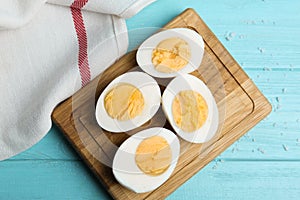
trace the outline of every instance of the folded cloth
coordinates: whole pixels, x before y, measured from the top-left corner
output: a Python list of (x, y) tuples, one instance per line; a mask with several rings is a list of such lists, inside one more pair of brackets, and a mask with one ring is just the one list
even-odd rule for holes
[(128, 43), (127, 28), (123, 18), (132, 16), (154, 0), (103, 0), (99, 1), (77, 0), (0, 0), (1, 4), (0, 11), (0, 92), (0, 160), (6, 159), (27, 149), (44, 137), (51, 127), (51, 113), (56, 105), (71, 95), (108, 67), (127, 51)]

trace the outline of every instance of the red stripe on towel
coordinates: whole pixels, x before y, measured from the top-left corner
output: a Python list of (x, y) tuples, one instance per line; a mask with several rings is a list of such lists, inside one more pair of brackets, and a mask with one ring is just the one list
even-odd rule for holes
[(76, 31), (78, 42), (79, 47), (78, 58), (78, 65), (80, 73), (82, 87), (83, 87), (88, 83), (90, 82), (91, 78), (91, 73), (88, 61), (88, 57), (87, 52), (88, 52), (87, 47), (88, 47), (87, 40), (87, 35), (81, 10), (81, 8), (89, 1), (87, 0), (74, 0), (74, 1), (71, 6), (70, 5), (74, 26)]

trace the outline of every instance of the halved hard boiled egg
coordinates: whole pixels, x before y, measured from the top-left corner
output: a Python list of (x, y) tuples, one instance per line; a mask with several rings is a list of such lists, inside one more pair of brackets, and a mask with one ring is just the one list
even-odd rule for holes
[(214, 98), (207, 86), (198, 78), (192, 75), (187, 74), (180, 76), (173, 79), (169, 84), (165, 90), (162, 97), (162, 106), (165, 114), (168, 120), (173, 128), (177, 134), (185, 140), (194, 143), (203, 143), (209, 140), (214, 136), (217, 131), (219, 122), (219, 115), (217, 106)]
[(128, 72), (114, 79), (105, 89), (99, 97), (96, 107), (96, 119), (99, 125), (105, 130), (113, 132), (125, 132), (141, 126), (153, 117), (160, 107), (161, 95), (160, 89), (157, 83), (152, 77), (145, 73), (141, 72)]
[(159, 127), (155, 127), (141, 131), (127, 139), (119, 148), (115, 155), (113, 162), (113, 173), (118, 182), (125, 187), (137, 193), (143, 193), (151, 191), (163, 184), (171, 175), (175, 168), (177, 163), (180, 151), (180, 146), (178, 138), (174, 133), (167, 129)]
[(155, 34), (142, 43), (142, 44), (138, 49), (136, 57), (138, 65), (147, 73), (155, 77), (164, 78), (168, 78), (177, 76), (183, 74), (189, 73), (197, 69), (200, 65), (203, 57), (204, 49), (204, 43), (202, 37), (196, 32), (190, 29), (184, 28), (176, 28), (172, 29), (169, 29)]

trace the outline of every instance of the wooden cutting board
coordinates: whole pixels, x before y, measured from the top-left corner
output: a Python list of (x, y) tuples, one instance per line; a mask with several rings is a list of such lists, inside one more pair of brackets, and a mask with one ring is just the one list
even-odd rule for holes
[[(174, 28), (181, 27), (193, 29), (203, 37), (205, 44), (205, 51), (202, 63), (198, 70), (192, 73), (204, 81), (213, 93), (217, 103), (220, 117), (219, 122), (219, 130), (215, 137), (207, 143), (201, 144), (192, 144), (180, 139), (181, 149), (181, 154), (176, 168), (171, 177), (160, 187), (150, 193), (137, 194), (123, 187), (115, 180), (110, 167), (115, 153), (119, 145), (131, 135), (140, 130), (155, 126), (163, 126), (172, 130), (168, 122), (162, 119), (163, 115), (161, 109), (154, 118), (139, 128), (128, 133), (112, 133), (102, 130), (98, 125), (95, 118), (95, 107), (97, 100), (100, 95), (102, 90), (116, 77), (126, 72), (139, 70), (135, 60), (135, 51), (127, 54), (101, 74), (85, 87), (79, 91), (74, 95), (59, 105), (54, 111), (52, 116), (53, 120), (96, 176), (115, 199), (162, 199), (166, 197), (226, 149), (271, 112), (271, 105), (216, 37), (194, 10), (188, 9), (168, 23), (164, 28)], [(167, 80), (157, 79), (163, 92)]]

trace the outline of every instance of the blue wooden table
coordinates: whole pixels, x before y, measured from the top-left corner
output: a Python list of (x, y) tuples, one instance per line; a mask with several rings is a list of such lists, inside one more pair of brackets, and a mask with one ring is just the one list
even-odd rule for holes
[[(267, 97), (273, 106), (273, 113), (253, 129), (171, 195), (168, 199), (296, 199), (300, 199), (300, 55), (300, 0), (183, 0), (179, 1), (169, 0), (159, 0), (132, 18), (127, 20), (128, 27), (133, 33), (135, 29), (145, 27), (160, 27), (187, 8), (191, 7), (195, 9), (234, 57)], [(0, 163), (0, 199), (110, 199), (110, 197), (69, 145), (57, 128), (53, 127), (44, 139), (26, 152)], [(131, 47), (138, 44), (144, 39), (130, 35)]]

